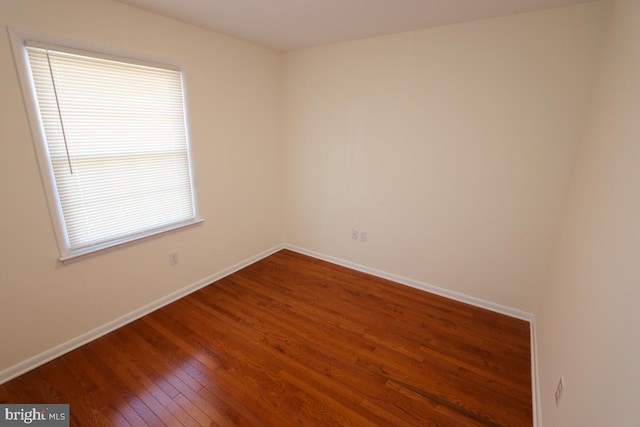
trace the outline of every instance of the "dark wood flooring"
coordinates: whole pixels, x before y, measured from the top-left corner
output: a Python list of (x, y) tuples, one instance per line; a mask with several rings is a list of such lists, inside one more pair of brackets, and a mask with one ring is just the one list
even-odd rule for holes
[(95, 341), (0, 386), (0, 403), (70, 403), (71, 426), (181, 426), (532, 426), (532, 410), (529, 323), (450, 300), (288, 251), (283, 250)]

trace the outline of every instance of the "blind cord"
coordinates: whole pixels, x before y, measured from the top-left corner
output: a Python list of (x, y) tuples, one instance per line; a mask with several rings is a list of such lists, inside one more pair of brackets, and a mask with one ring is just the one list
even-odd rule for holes
[(55, 80), (53, 74), (52, 67), (51, 63), (48, 48), (46, 52), (47, 61), (51, 78), (55, 100), (62, 132), (63, 140), (64, 140), (65, 150), (69, 166), (70, 174), (73, 175), (73, 170), (70, 158), (67, 140), (64, 124), (62, 117), (61, 111)]

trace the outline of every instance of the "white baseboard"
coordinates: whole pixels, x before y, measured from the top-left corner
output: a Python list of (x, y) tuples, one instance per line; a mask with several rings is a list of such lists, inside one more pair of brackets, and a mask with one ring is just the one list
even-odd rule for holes
[(537, 351), (537, 343), (534, 314), (498, 304), (415, 280), (382, 271), (324, 254), (286, 243), (283, 248), (335, 264), (355, 270), (438, 295), (522, 320), (530, 322), (531, 362), (532, 394), (533, 427), (542, 427), (538, 376)]
[(530, 323), (531, 327), (530, 331), (531, 343), (531, 353), (532, 397), (533, 419), (533, 427), (542, 427), (542, 421), (541, 402), (539, 380), (538, 357), (537, 334), (535, 316)]
[(306, 255), (355, 270), (428, 292), (485, 309), (512, 317), (530, 322), (534, 316), (530, 313), (477, 298), (422, 282), (372, 268), (341, 259), (289, 244), (285, 244), (284, 248)]
[(185, 296), (198, 290), (235, 272), (264, 258), (282, 249), (284, 245), (278, 245), (211, 275), (135, 310), (72, 339), (23, 361), (0, 372), (0, 385), (75, 349), (107, 334)]

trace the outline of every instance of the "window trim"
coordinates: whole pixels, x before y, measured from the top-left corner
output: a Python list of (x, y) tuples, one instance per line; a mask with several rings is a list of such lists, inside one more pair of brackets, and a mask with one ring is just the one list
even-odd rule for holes
[[(36, 40), (35, 44), (60, 46), (70, 51), (87, 52), (93, 55), (102, 55), (106, 58), (124, 60), (132, 63), (148, 65), (155, 67), (173, 69), (184, 73), (183, 67), (175, 61), (146, 57), (142, 55), (118, 52), (113, 50), (75, 42), (64, 38), (47, 35), (13, 27), (7, 27), (28, 119), (42, 183), (44, 188), (59, 255), (58, 259), (63, 263), (93, 254), (143, 240), (166, 233), (201, 224), (205, 221), (199, 216), (194, 177), (194, 165), (190, 162), (190, 176), (194, 214), (194, 218), (184, 222), (143, 232), (78, 250), (71, 250), (66, 234), (62, 209), (60, 204), (49, 156), (34, 83), (31, 76), (25, 42)], [(183, 100), (185, 107), (185, 123), (187, 138), (187, 151), (191, 153), (188, 115), (186, 109), (187, 100), (183, 81)]]

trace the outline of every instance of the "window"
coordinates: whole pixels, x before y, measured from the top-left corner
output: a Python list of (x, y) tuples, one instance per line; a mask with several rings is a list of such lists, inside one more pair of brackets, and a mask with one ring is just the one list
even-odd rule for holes
[(181, 71), (169, 67), (27, 42), (24, 47), (31, 79), (30, 85), (35, 101), (41, 145), (38, 150), (44, 181), (48, 186), (51, 209), (57, 229), (58, 246), (63, 260), (172, 229), (200, 222), (196, 216), (191, 177), (182, 88)]

